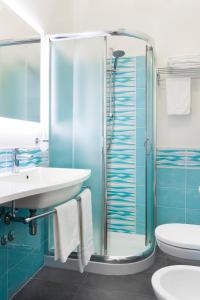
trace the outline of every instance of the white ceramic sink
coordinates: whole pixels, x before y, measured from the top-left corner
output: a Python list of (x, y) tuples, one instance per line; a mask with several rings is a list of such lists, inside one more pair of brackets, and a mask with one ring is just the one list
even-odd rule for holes
[(32, 169), (24, 170), (20, 170), (20, 173), (15, 174), (1, 175), (0, 178), (0, 204), (16, 200), (16, 207), (21, 208), (36, 209), (47, 208), (51, 206), (55, 206), (74, 197), (79, 192), (84, 181), (88, 179), (91, 175), (91, 171), (86, 169), (77, 169), (55, 168), (48, 168), (38, 167)]

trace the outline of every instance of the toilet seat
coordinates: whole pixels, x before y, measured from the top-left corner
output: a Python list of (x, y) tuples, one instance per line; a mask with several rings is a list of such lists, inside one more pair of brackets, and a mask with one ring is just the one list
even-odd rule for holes
[(194, 260), (200, 260), (200, 225), (184, 224), (175, 224), (165, 224), (161, 225), (156, 228), (155, 233), (156, 238), (159, 248), (164, 252), (172, 256), (185, 259)]
[(200, 225), (184, 224), (175, 224), (171, 223), (173, 224), (166, 224), (158, 226), (155, 231), (156, 238), (160, 241), (173, 246), (190, 249), (199, 250), (200, 250)]

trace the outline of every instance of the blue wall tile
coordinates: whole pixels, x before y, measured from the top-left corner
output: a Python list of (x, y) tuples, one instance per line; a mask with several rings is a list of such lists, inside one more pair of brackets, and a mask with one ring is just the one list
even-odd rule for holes
[(137, 185), (144, 185), (145, 181), (145, 166), (137, 166), (136, 169), (136, 175), (137, 181)]
[(145, 56), (137, 56), (136, 59), (136, 67), (137, 71), (139, 69), (145, 69), (146, 61), (146, 60)]
[(168, 188), (158, 187), (157, 190), (157, 205), (160, 206), (168, 207), (181, 208), (185, 208), (185, 189), (180, 189), (172, 187)]
[(141, 56), (137, 56), (136, 59), (136, 71), (137, 69), (136, 84), (137, 88), (145, 88), (146, 83), (145, 64), (145, 59), (143, 55), (143, 57)]
[(169, 168), (158, 168), (157, 171), (157, 186), (160, 187), (170, 187), (185, 188), (186, 180), (186, 171), (181, 169)]
[(186, 214), (186, 223), (191, 224), (193, 224), (200, 225), (200, 209), (187, 209)]
[(140, 128), (142, 127), (136, 129), (136, 143), (137, 147), (144, 147), (145, 137), (145, 128)]
[(145, 206), (143, 205), (138, 205), (138, 203), (136, 207), (137, 209), (137, 214), (136, 212), (137, 222), (141, 223), (144, 222), (145, 218)]
[(144, 234), (145, 232), (145, 219), (146, 221), (145, 214), (146, 212), (145, 205), (138, 205), (137, 203), (136, 209), (137, 213), (136, 214), (136, 233), (139, 234)]
[(145, 186), (144, 184), (140, 186), (138, 184), (136, 187), (136, 194), (137, 204), (140, 205), (145, 205)]
[(158, 224), (173, 222), (179, 222), (195, 224), (200, 224), (200, 194), (198, 190), (200, 183), (200, 149), (159, 149), (157, 152), (157, 205), (158, 203), (157, 212)]
[(142, 107), (141, 109), (137, 109), (136, 112), (136, 120), (137, 128), (139, 127), (143, 127), (144, 129), (145, 125), (145, 111)]
[(188, 188), (186, 191), (186, 208), (195, 209), (200, 209), (200, 194), (198, 189), (196, 188)]
[(141, 88), (143, 88), (144, 90), (146, 82), (145, 75), (145, 71), (144, 69), (141, 69), (137, 70), (136, 85), (138, 89)]
[(7, 274), (4, 274), (6, 275), (0, 277), (0, 299), (3, 300), (8, 300), (8, 296), (7, 281)]
[(187, 187), (191, 187), (198, 188), (199, 185), (200, 187), (200, 169), (187, 169), (186, 176), (187, 174), (187, 183), (186, 181)]
[(136, 88), (136, 96), (137, 94), (136, 101), (136, 105), (137, 109), (145, 109), (146, 93), (145, 89), (143, 88)]
[(144, 222), (142, 223), (137, 222), (136, 229), (136, 233), (140, 235), (144, 235), (145, 233), (145, 223)]
[(157, 223), (158, 225), (168, 223), (185, 223), (185, 209), (179, 208), (161, 207), (157, 207)]
[(143, 147), (137, 147), (136, 150), (136, 165), (139, 166), (145, 166), (145, 148)]
[(28, 256), (24, 259), (17, 265), (13, 268), (11, 268), (8, 272), (8, 294), (10, 298), (29, 278), (28, 276), (29, 270), (31, 267), (31, 261), (33, 261)]
[(20, 244), (20, 245), (14, 242), (13, 242), (9, 244), (7, 248), (8, 248), (8, 269), (12, 268), (19, 264), (27, 255), (31, 255), (32, 249), (29, 247), (25, 245)]
[(18, 264), (8, 270), (8, 292), (10, 298), (21, 286), (25, 284), (26, 281), (30, 278), (41, 268), (44, 263), (44, 244), (43, 246), (38, 248), (38, 249), (33, 250), (30, 254), (25, 256)]
[[(0, 245), (0, 278), (3, 275), (7, 272), (8, 264), (7, 246), (4, 246)], [(2, 233), (1, 234), (2, 236)]]

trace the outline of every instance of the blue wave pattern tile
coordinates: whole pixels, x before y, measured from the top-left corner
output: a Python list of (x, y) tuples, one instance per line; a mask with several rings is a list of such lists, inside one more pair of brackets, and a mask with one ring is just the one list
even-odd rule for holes
[(200, 168), (200, 149), (187, 149), (186, 152), (186, 164), (187, 168)]
[(157, 167), (179, 167), (185, 168), (186, 166), (186, 150), (182, 149), (158, 149), (157, 152)]
[[(108, 116), (107, 123), (107, 142), (109, 142), (112, 134), (111, 148), (108, 150), (107, 157), (107, 214), (108, 230), (111, 231), (125, 233), (136, 233), (136, 164), (134, 163), (136, 160), (136, 57), (123, 57), (118, 60), (117, 71), (112, 77), (113, 92), (114, 94), (112, 101), (114, 108), (114, 123), (112, 128), (112, 121)], [(107, 96), (107, 113), (109, 113), (110, 103), (110, 93)], [(107, 84), (109, 84), (109, 75), (107, 78)], [(107, 65), (110, 65), (109, 60)], [(109, 85), (107, 90), (109, 91)]]
[[(24, 149), (19, 149), (19, 154), (28, 154), (32, 155), (32, 157), (22, 161), (20, 161), (20, 167), (23, 168), (27, 168), (39, 166), (48, 166), (49, 161), (48, 150), (46, 151), (42, 151), (38, 148), (29, 148)], [(14, 154), (12, 149), (0, 149), (0, 173), (11, 172), (13, 168), (13, 163)]]
[(186, 168), (200, 168), (200, 149), (158, 149), (157, 152), (157, 167), (167, 167)]
[(11, 149), (0, 149), (0, 173), (7, 172), (11, 171), (13, 167), (13, 153)]
[(20, 167), (23, 168), (27, 168), (41, 166), (48, 166), (49, 162), (48, 151), (42, 151), (38, 148), (29, 148), (31, 149), (25, 148), (27, 149), (19, 149), (19, 154), (30, 154), (32, 157), (25, 160), (21, 160), (20, 163)]

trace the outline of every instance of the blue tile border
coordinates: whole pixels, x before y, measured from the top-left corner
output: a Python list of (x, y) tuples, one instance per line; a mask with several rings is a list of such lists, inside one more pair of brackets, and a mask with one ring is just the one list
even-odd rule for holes
[(159, 166), (164, 167), (184, 167), (186, 166), (185, 151), (185, 150), (166, 149), (162, 149), (164, 150), (157, 150), (157, 157), (156, 161), (158, 168)]
[(161, 149), (157, 149), (157, 154), (156, 161), (157, 167), (162, 168), (185, 168), (200, 169), (200, 149), (166, 149), (168, 148), (163, 149), (159, 148)]
[(191, 150), (186, 150), (186, 165), (187, 167), (200, 168), (200, 149), (189, 149)]
[[(42, 149), (34, 147), (36, 148), (19, 148), (19, 153), (24, 154), (31, 154), (32, 156), (33, 157), (26, 160), (20, 161), (20, 167), (23, 168), (27, 168), (41, 166), (48, 166), (49, 162), (49, 155), (48, 150), (44, 151), (40, 151)], [(11, 172), (13, 167), (13, 157), (14, 157), (13, 153), (13, 149), (6, 149), (0, 148), (0, 173)]]

